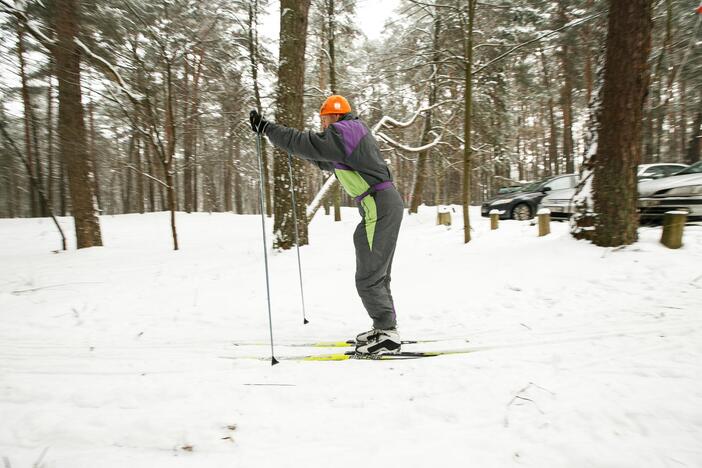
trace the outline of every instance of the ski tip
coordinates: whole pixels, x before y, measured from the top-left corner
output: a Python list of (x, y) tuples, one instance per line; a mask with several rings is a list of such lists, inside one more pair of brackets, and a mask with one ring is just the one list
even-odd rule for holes
[(271, 360), (271, 365), (273, 366), (280, 363), (279, 362), (275, 357), (272, 357)]

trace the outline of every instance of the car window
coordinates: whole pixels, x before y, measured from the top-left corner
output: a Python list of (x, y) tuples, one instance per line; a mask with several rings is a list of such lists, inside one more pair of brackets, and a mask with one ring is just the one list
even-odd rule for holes
[(527, 193), (532, 192), (538, 189), (544, 182), (543, 179), (542, 181), (534, 182), (528, 184), (518, 191), (523, 192)]
[(666, 168), (670, 166), (656, 166), (648, 168), (640, 175), (645, 177), (648, 176), (663, 175), (668, 173), (666, 169)]
[(695, 174), (702, 173), (702, 161), (700, 161), (684, 169), (678, 173), (677, 174), (677, 175), (690, 174)]
[(574, 187), (573, 182), (574, 177), (570, 176), (566, 177), (562, 177), (555, 179), (544, 186), (549, 187), (553, 190), (558, 190), (570, 188)]
[(665, 166), (662, 166), (664, 170), (664, 174), (666, 175), (670, 175), (680, 171), (685, 168), (684, 167), (676, 165), (669, 165)]

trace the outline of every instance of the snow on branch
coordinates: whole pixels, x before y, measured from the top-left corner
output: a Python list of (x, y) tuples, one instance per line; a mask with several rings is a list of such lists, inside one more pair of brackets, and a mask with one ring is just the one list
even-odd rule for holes
[(472, 72), (472, 76), (478, 74), (493, 64), (505, 58), (517, 50), (528, 45), (538, 41), (569, 28), (578, 26), (599, 17), (604, 13), (600, 13), (587, 17), (573, 20), (560, 28), (550, 31), (535, 38), (515, 46)]
[(168, 189), (170, 187), (168, 184), (161, 180), (155, 177), (140, 170), (129, 164), (124, 164), (124, 167), (128, 169), (132, 170), (141, 175), (159, 184)]
[(383, 127), (388, 128), (394, 128), (398, 127), (403, 128), (410, 126), (417, 119), (419, 115), (423, 113), (431, 110), (437, 107), (452, 101), (442, 101), (431, 106), (423, 107), (417, 110), (414, 114), (411, 119), (405, 122), (401, 122), (396, 120), (389, 116), (383, 116), (380, 120), (372, 129), (372, 133), (375, 134), (379, 129)]
[(319, 208), (321, 204), (324, 199), (339, 180), (333, 175), (326, 180), (324, 184), (310, 204), (306, 207), (306, 215), (308, 220), (312, 220), (311, 219)]
[(40, 31), (39, 27), (35, 26), (22, 9), (9, 4), (7, 0), (0, 0), (0, 12), (10, 14), (14, 16), (27, 28), (28, 32), (44, 46), (51, 51), (56, 45), (56, 41)]
[(84, 53), (98, 63), (103, 72), (110, 77), (112, 81), (116, 82), (121, 91), (127, 95), (131, 101), (137, 103), (143, 99), (143, 96), (137, 94), (132, 91), (114, 67), (109, 62), (93, 52), (93, 51), (77, 38), (74, 38), (74, 43), (79, 46)]
[(442, 138), (442, 134), (436, 136), (435, 140), (425, 145), (418, 147), (411, 147), (398, 142), (380, 130), (384, 128), (390, 129), (393, 128), (405, 128), (413, 124), (421, 114), (452, 101), (443, 101), (433, 105), (423, 107), (417, 110), (409, 120), (404, 122), (398, 121), (391, 117), (386, 115), (382, 117), (372, 129), (372, 133), (378, 138), (393, 147), (399, 149), (409, 152), (420, 152), (431, 148), (439, 144)]
[[(97, 63), (102, 70), (133, 102), (137, 103), (144, 98), (133, 91), (132, 91), (115, 68), (106, 60), (95, 53), (81, 41), (77, 38), (74, 38), (74, 42), (82, 51), (87, 56)], [(51, 52), (57, 45), (56, 41), (40, 31), (32, 22), (23, 10), (10, 4), (7, 0), (0, 0), (0, 12), (14, 15), (27, 29), (29, 33)]]
[(427, 150), (437, 145), (441, 142), (442, 135), (437, 135), (434, 141), (422, 146), (418, 147), (411, 147), (401, 144), (382, 132), (379, 132), (375, 135), (384, 141), (394, 147), (408, 152), (419, 152)]

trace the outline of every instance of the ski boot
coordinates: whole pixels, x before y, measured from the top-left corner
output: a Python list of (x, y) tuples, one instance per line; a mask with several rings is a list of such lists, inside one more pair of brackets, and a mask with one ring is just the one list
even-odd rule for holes
[(358, 335), (355, 350), (357, 354), (390, 354), (400, 352), (401, 348), (401, 340), (397, 328), (383, 330), (381, 329), (375, 329)]

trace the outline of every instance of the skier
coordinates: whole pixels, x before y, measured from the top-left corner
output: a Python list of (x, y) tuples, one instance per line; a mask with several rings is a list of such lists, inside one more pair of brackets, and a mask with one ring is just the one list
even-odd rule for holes
[(253, 109), (250, 114), (250, 122), (253, 131), (267, 136), (274, 145), (301, 158), (315, 162), (320, 169), (332, 171), (349, 195), (357, 201), (362, 219), (354, 234), (356, 261), (355, 279), (357, 291), (373, 323), (373, 329), (356, 335), (356, 352), (362, 354), (383, 354), (400, 352), (401, 342), (397, 329), (396, 314), (390, 288), (391, 268), (404, 207), (401, 196), (394, 186), (390, 172), (382, 157), (377, 143), (365, 124), (353, 114), (350, 104), (343, 96), (333, 95), (325, 100), (320, 109), (320, 116), (323, 128), (322, 132), (300, 131), (267, 121)]

